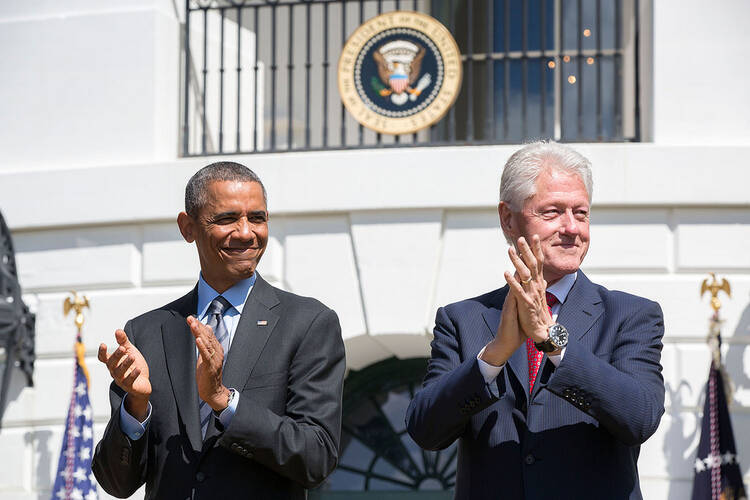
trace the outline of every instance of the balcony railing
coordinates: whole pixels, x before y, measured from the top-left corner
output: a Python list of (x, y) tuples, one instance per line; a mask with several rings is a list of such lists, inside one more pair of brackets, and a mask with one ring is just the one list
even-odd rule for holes
[[(519, 143), (539, 137), (567, 141), (639, 141), (639, 0), (186, 0), (186, 32), (182, 122), (182, 152), (184, 156), (352, 148)], [(339, 99), (336, 76), (338, 56), (349, 35), (365, 20), (391, 10), (412, 10), (430, 14), (450, 29), (462, 52), (463, 82), (457, 101), (441, 121), (418, 133), (390, 136), (366, 129), (350, 116)]]

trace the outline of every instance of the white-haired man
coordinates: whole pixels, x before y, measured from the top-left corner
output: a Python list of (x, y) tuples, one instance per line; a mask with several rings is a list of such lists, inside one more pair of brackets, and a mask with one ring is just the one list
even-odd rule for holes
[(589, 161), (571, 148), (551, 142), (537, 142), (524, 147), (510, 157), (502, 174), (498, 212), (516, 273), (505, 272), (506, 287), (438, 309), (431, 358), (423, 389), (416, 395), (407, 412), (408, 433), (425, 449), (442, 449), (459, 439), (456, 499), (559, 499), (604, 498), (641, 499), (637, 465), (639, 446), (655, 432), (664, 411), (664, 390), (660, 361), (663, 320), (660, 307), (652, 301), (595, 285), (579, 269), (589, 247), (589, 218), (592, 184)]

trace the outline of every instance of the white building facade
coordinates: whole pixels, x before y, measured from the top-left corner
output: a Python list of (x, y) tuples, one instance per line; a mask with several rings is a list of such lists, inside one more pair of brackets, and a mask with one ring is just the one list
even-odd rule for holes
[[(78, 0), (70, 2), (5, 0), (0, 5), (0, 208), (12, 232), (24, 298), (37, 316), (35, 386), (26, 388), (20, 371), (14, 378), (0, 433), (0, 499), (47, 498), (52, 487), (72, 382), (74, 324), (62, 315), (62, 303), (69, 289), (87, 294), (91, 305), (84, 328), (97, 437), (109, 419), (108, 372), (95, 358), (99, 342), (114, 343), (113, 332), (133, 316), (172, 300), (194, 286), (199, 268), (195, 250), (182, 240), (174, 220), (183, 205), (184, 184), (196, 170), (219, 158), (241, 162), (260, 174), (269, 193), (270, 240), (259, 270), (271, 283), (296, 293), (316, 297), (338, 312), (346, 345), (348, 367), (353, 374), (392, 357), (402, 360), (428, 357), (434, 316), (438, 306), (503, 286), (503, 271), (510, 267), (496, 212), (501, 167), (519, 144), (446, 144), (429, 147), (344, 147), (358, 133), (349, 116), (330, 123), (332, 141), (325, 146), (314, 116), (309, 149), (264, 153), (286, 143), (281, 135), (305, 144), (304, 114), (290, 113), (277, 140), (259, 126), (274, 102), (270, 87), (256, 89), (250, 80), (233, 84), (238, 94), (209, 109), (210, 98), (200, 100), (202, 60), (184, 56), (185, 5), (176, 0)], [(625, 127), (638, 128), (637, 140), (580, 143), (573, 145), (593, 162), (594, 184), (590, 250), (582, 268), (593, 281), (658, 301), (664, 310), (666, 329), (662, 361), (667, 392), (666, 411), (657, 433), (642, 447), (639, 465), (644, 498), (688, 498), (710, 356), (705, 340), (711, 311), (706, 297), (699, 296), (701, 282), (711, 270), (731, 281), (732, 298), (722, 297), (724, 353), (728, 371), (736, 387), (731, 412), (742, 471), (747, 481), (750, 464), (750, 115), (750, 65), (743, 64), (750, 41), (750, 4), (739, 0), (720, 2), (638, 1), (638, 74), (623, 77), (622, 93), (638, 92), (638, 112)], [(237, 122), (227, 120), (222, 149), (259, 152), (217, 155), (219, 110), (236, 108), (240, 96), (242, 123), (260, 124), (236, 142)], [(314, 35), (278, 47), (304, 53), (305, 44), (322, 43), (322, 17), (312, 17)], [(241, 63), (267, 80), (274, 66), (261, 52)], [(253, 49), (265, 39), (242, 21), (234, 36)], [(326, 90), (330, 106), (340, 106), (333, 79)], [(193, 64), (195, 80), (184, 86), (186, 60)], [(200, 148), (202, 127), (208, 128), (208, 147)], [(404, 141), (428, 142), (426, 133)], [(624, 114), (635, 104), (622, 97)], [(377, 138), (364, 130), (365, 145)], [(277, 100), (288, 100), (293, 84)], [(208, 38), (218, 48), (227, 42)], [(334, 34), (341, 46), (342, 28)]]

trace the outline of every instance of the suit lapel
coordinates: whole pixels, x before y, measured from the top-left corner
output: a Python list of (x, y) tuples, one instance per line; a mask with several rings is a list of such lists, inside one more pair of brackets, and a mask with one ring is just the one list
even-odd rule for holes
[(278, 298), (270, 285), (258, 275), (256, 282), (245, 305), (230, 348), (223, 375), (223, 382), (225, 386), (241, 390), (254, 368), (267, 341), (279, 320), (279, 316), (271, 310), (279, 304)]
[[(576, 280), (558, 313), (557, 322), (566, 327), (572, 337), (578, 340), (582, 339), (590, 330), (596, 320), (604, 312), (601, 303), (601, 299), (596, 292), (596, 288), (580, 269)], [(539, 382), (543, 377), (548, 357), (545, 353), (535, 382), (532, 400), (544, 384)]]
[(202, 445), (198, 406), (198, 395), (195, 377), (196, 356), (194, 339), (186, 322), (186, 316), (196, 313), (197, 305), (197, 286), (188, 294), (174, 303), (173, 317), (162, 325), (162, 336), (168, 372), (180, 416), (186, 428), (187, 435), (194, 450), (200, 450)]
[(557, 322), (563, 325), (570, 333), (570, 335), (578, 340), (582, 339), (591, 329), (594, 323), (603, 312), (603, 307), (601, 304), (601, 299), (596, 292), (596, 288), (580, 269), (576, 280), (560, 310), (558, 315)]

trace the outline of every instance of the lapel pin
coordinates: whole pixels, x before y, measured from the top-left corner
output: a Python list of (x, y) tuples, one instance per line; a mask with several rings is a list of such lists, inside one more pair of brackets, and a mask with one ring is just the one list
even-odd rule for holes
[(267, 326), (268, 322), (267, 320), (258, 320), (257, 322), (257, 326)]

